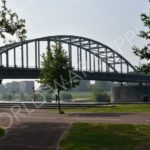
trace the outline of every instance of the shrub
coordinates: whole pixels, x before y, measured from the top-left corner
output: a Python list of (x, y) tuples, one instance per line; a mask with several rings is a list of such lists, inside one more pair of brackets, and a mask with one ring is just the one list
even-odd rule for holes
[(5, 134), (5, 130), (1, 128), (0, 129), (0, 138), (4, 136)]
[(100, 102), (110, 102), (110, 96), (107, 94), (103, 92), (99, 92), (97, 91), (93, 93), (93, 94), (95, 101)]

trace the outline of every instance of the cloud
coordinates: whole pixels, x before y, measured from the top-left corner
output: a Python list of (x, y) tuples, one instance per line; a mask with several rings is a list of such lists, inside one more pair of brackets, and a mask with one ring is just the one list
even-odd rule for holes
[(25, 5), (23, 5), (23, 7), (17, 9), (20, 11), (24, 10), (25, 9), (26, 9), (32, 5), (39, 0), (31, 0), (27, 2), (25, 0)]
[[(53, 16), (57, 13), (60, 13), (64, 11), (68, 8), (73, 7), (75, 5), (76, 5), (82, 1), (80, 0), (66, 0), (68, 1), (65, 6), (61, 7), (63, 6), (57, 8), (54, 10), (48, 13), (41, 16), (39, 16), (41, 17), (36, 19), (32, 22), (36, 23), (39, 22), (43, 19), (49, 16)], [(34, 1), (36, 0), (32, 0)]]

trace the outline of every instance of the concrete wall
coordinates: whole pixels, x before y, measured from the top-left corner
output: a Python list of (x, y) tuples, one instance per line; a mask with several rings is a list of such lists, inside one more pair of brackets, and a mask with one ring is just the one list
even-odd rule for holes
[(112, 104), (114, 102), (143, 102), (148, 100), (150, 103), (150, 86), (121, 86), (117, 87), (113, 87), (111, 90), (111, 100)]

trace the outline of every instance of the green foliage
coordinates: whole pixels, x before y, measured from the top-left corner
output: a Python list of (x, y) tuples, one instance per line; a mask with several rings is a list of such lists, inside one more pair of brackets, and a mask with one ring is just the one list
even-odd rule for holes
[(76, 108), (72, 108), (68, 109), (68, 107), (65, 111), (69, 113), (72, 112), (70, 113), (75, 113), (75, 112), (79, 113), (83, 112), (81, 113), (144, 113), (142, 112), (150, 113), (150, 105), (148, 104), (127, 104), (117, 105), (113, 104), (115, 105), (110, 105), (94, 107), (88, 107)]
[(79, 83), (80, 82), (76, 79), (75, 74), (72, 73), (74, 69), (71, 65), (71, 64), (70, 60), (62, 46), (62, 44), (58, 42), (55, 42), (55, 46), (54, 44), (51, 48), (48, 48), (46, 54), (43, 54), (42, 68), (41, 71), (40, 79), (39, 83), (40, 83), (44, 86), (49, 88), (50, 91), (57, 91), (56, 100), (57, 102), (58, 100), (59, 112), (60, 113), (61, 113), (60, 100), (60, 91), (66, 90), (70, 90), (71, 88), (76, 87)]
[(110, 102), (110, 96), (105, 92), (110, 91), (111, 83), (109, 82), (105, 82), (101, 81), (101, 82), (96, 81), (94, 85), (92, 85), (92, 94), (95, 101), (100, 102)]
[(19, 19), (18, 15), (6, 7), (6, 0), (1, 0), (0, 5), (0, 37), (4, 40), (5, 44), (7, 42), (14, 42), (12, 41), (7, 38), (7, 34), (11, 35), (12, 37), (15, 36), (21, 41), (23, 41), (26, 37), (26, 32), (27, 32), (25, 28), (25, 20), (23, 19)]
[(62, 93), (61, 98), (64, 100), (71, 100), (73, 98), (72, 95), (73, 94), (67, 93)]
[[(143, 38), (144, 39), (149, 41), (150, 39), (150, 14), (149, 16), (150, 12), (149, 11), (149, 14), (146, 14), (142, 13), (141, 16), (141, 20), (142, 20), (144, 25), (147, 29), (144, 31), (140, 31), (139, 37)], [(150, 44), (148, 41), (148, 44), (141, 49), (135, 46), (133, 48), (134, 53), (138, 56), (139, 56), (141, 60), (150, 60)], [(142, 66), (138, 67), (138, 70), (143, 72), (148, 73), (150, 72), (150, 63), (146, 63), (148, 64), (143, 64)]]
[(5, 130), (1, 128), (0, 129), (0, 138), (4, 136), (5, 134)]
[(74, 79), (75, 75), (70, 73), (72, 72), (74, 68), (70, 65), (70, 62), (69, 58), (63, 48), (61, 44), (57, 42), (51, 47), (53, 48), (47, 49), (47, 54), (43, 54), (42, 69), (41, 71), (40, 82), (41, 83), (45, 86), (46, 86), (53, 90), (57, 90), (60, 91), (64, 90), (68, 90), (78, 85), (79, 83), (80, 82)]
[(103, 92), (99, 91), (95, 91), (94, 93), (93, 91), (93, 96), (95, 101), (100, 102), (110, 102), (110, 96), (107, 94)]
[(148, 125), (140, 125), (120, 124), (117, 125), (113, 124), (97, 124), (77, 123), (72, 125), (69, 131), (64, 137), (60, 143), (60, 149), (63, 150), (145, 150), (149, 149), (150, 145), (150, 126)]

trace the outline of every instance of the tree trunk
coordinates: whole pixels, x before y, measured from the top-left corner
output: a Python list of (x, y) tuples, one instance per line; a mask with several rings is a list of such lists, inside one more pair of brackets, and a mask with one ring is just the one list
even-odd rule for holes
[(58, 89), (58, 98), (57, 96), (58, 100), (58, 107), (59, 113), (61, 113), (61, 109), (60, 98), (60, 91)]

